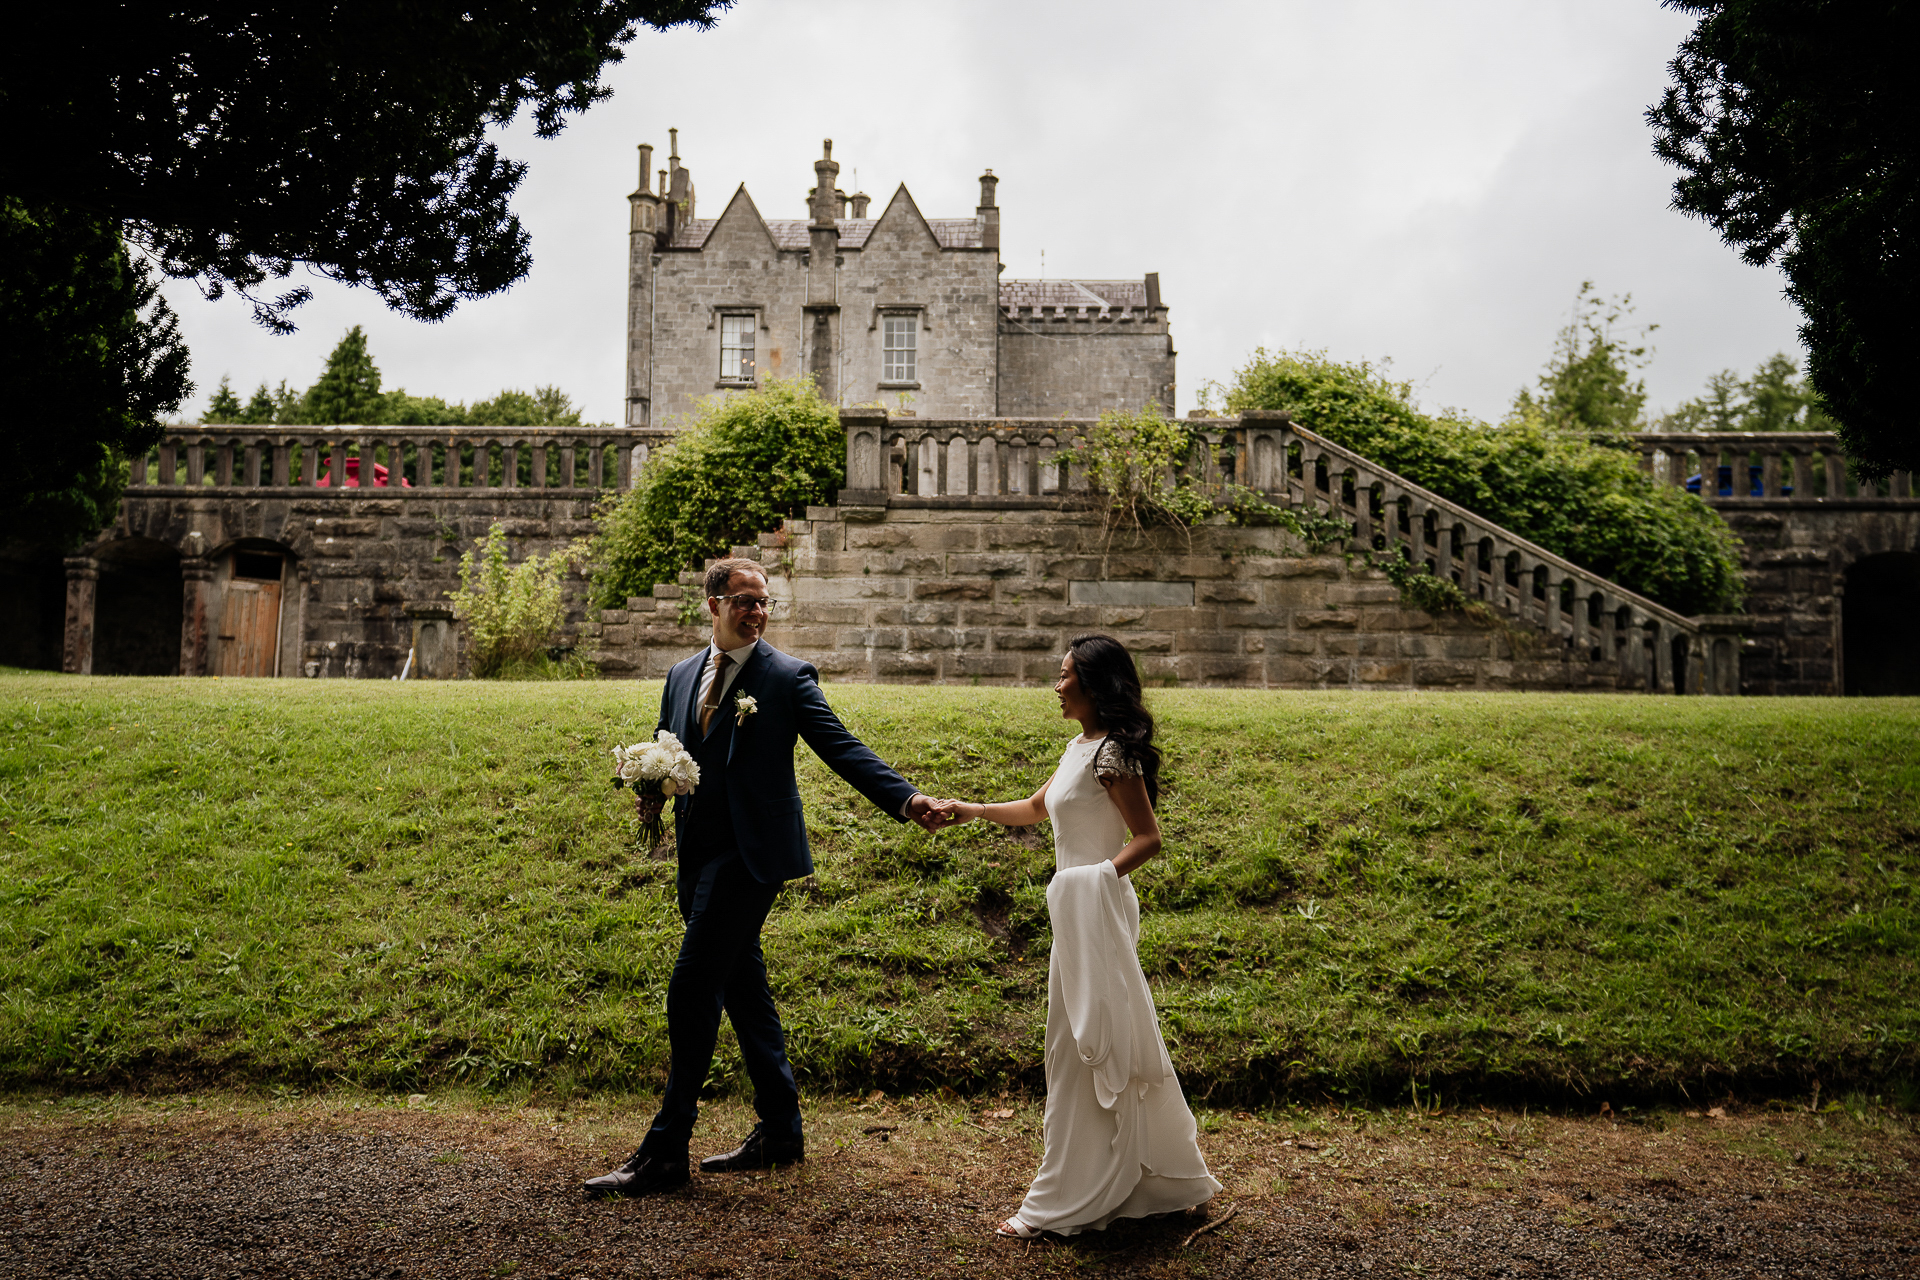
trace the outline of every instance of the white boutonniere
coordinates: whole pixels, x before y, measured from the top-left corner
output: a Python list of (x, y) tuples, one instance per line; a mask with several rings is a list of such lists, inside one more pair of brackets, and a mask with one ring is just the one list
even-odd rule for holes
[(734, 701), (737, 727), (743, 725), (749, 717), (757, 713), (758, 707), (757, 702), (751, 695), (741, 692), (736, 694)]

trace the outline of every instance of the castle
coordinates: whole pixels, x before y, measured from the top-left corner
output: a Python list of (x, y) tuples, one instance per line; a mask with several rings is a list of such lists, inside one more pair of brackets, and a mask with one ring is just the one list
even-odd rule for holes
[(1173, 413), (1176, 356), (1156, 273), (1130, 280), (1003, 280), (995, 175), (981, 174), (979, 205), (968, 218), (926, 218), (903, 184), (877, 217), (869, 217), (869, 196), (841, 192), (830, 139), (825, 142), (804, 219), (767, 219), (741, 184), (718, 219), (697, 217), (695, 186), (678, 153), (677, 130), (670, 130), (670, 161), (649, 189), (653, 146), (640, 145), (640, 189), (631, 194), (626, 425), (658, 428), (712, 394), (754, 387), (762, 378), (810, 375), (827, 399), (843, 406), (878, 403), (932, 418), (1094, 417), (1107, 410), (1138, 410), (1151, 401)]

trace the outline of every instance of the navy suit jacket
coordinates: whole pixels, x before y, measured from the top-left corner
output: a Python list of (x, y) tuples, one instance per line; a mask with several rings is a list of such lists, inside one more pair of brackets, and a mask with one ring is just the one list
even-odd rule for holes
[[(832, 769), (887, 814), (905, 822), (901, 810), (917, 790), (848, 731), (826, 703), (814, 666), (771, 647), (764, 639), (758, 641), (728, 689), (718, 714), (733, 715), (735, 700), (743, 692), (756, 700), (758, 710), (734, 728), (726, 765), (727, 801), (744, 866), (762, 883), (775, 883), (812, 874), (813, 869), (794, 769), (795, 742), (801, 738)], [(699, 740), (697, 696), (706, 650), (672, 667), (664, 687), (658, 727), (674, 732), (691, 749)], [(690, 797), (674, 798), (676, 845), (684, 852), (687, 844), (685, 816)]]

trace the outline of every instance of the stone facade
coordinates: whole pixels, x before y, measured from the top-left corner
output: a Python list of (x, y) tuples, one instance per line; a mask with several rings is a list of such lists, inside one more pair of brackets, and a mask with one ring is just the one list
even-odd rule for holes
[(1875, 485), (1853, 475), (1833, 435), (1822, 433), (1643, 434), (1638, 439), (1647, 472), (1662, 481), (1699, 491), (1739, 538), (1748, 591), (1743, 613), (1716, 622), (1741, 648), (1742, 693), (1761, 696), (1920, 695), (1920, 558), (1920, 501), (1906, 472)]
[[(182, 429), (136, 466), (115, 523), (63, 564), (66, 582), (63, 669), (79, 673), (355, 677), (451, 678), (461, 673), (459, 646), (448, 593), (458, 587), (459, 558), (498, 523), (510, 537), (513, 559), (550, 552), (592, 532), (592, 508), (605, 492), (628, 481), (644, 435), (623, 430), (503, 429), (497, 433), (397, 428), (284, 429), (240, 426)], [(564, 644), (586, 617), (584, 582), (575, 582)], [(347, 459), (348, 484), (331, 485), (334, 456)], [(363, 488), (356, 482), (363, 457), (377, 482)]]
[(753, 386), (762, 378), (810, 375), (828, 399), (842, 405), (877, 403), (931, 417), (1079, 416), (1158, 403), (1172, 412), (1175, 355), (1157, 276), (1127, 281), (1002, 281), (999, 254), (1000, 212), (991, 170), (980, 178), (980, 204), (969, 218), (927, 218), (903, 184), (876, 218), (868, 218), (869, 197), (840, 193), (829, 140), (818, 162), (806, 220), (766, 219), (742, 184), (717, 219), (699, 219), (692, 175), (680, 162), (676, 130), (672, 154), (655, 190), (648, 187), (652, 147), (641, 146), (641, 187), (630, 196), (627, 421), (634, 426), (671, 426), (707, 397)]
[[(1630, 689), (1665, 692), (1736, 691), (1734, 642), (1617, 587), (1292, 424), (1283, 414), (1250, 414), (1200, 425), (1204, 480), (1237, 479), (1276, 505), (1347, 531), (1317, 555), (1284, 526), (1248, 527), (1217, 519), (1188, 530), (1110, 527), (1079, 452), (1089, 420), (921, 421), (861, 409), (841, 414), (848, 441), (848, 484), (834, 505), (814, 508), (743, 550), (768, 566), (773, 594), (787, 603), (769, 626), (769, 640), (840, 680), (1050, 683), (1069, 638), (1085, 630), (1108, 630), (1138, 653), (1144, 678), (1164, 683), (1290, 688)], [(681, 624), (681, 606), (698, 579), (691, 573), (603, 616), (583, 633), (605, 674), (656, 678), (703, 643), (703, 628)], [(1404, 605), (1399, 587), (1371, 567), (1370, 556), (1394, 557), (1459, 585), (1470, 607), (1434, 614)]]
[[(756, 556), (769, 570), (772, 594), (786, 603), (768, 630), (769, 643), (814, 663), (827, 678), (861, 682), (1051, 684), (1068, 640), (1084, 631), (1106, 631), (1129, 645), (1148, 683), (1286, 688), (1614, 689), (1617, 672), (1546, 636), (1459, 614), (1432, 615), (1402, 606), (1398, 587), (1348, 556), (1307, 554), (1284, 530), (1204, 526), (1187, 535), (1167, 529), (1109, 537), (1098, 515), (1037, 503), (1028, 509), (888, 508), (880, 515), (821, 506), (739, 552)], [(666, 585), (589, 625), (582, 643), (596, 644), (600, 668), (608, 675), (656, 678), (707, 641), (705, 628), (678, 623), (683, 594), (700, 590), (691, 573), (682, 584)]]

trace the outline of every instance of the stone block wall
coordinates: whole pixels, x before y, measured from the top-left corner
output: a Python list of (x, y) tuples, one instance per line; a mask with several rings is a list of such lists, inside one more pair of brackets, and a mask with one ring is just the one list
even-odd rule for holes
[[(457, 588), (460, 557), (497, 522), (511, 538), (513, 560), (549, 552), (592, 532), (593, 492), (489, 489), (484, 496), (445, 491), (376, 489), (375, 496), (281, 489), (228, 490), (204, 498), (128, 490), (117, 522), (88, 548), (88, 555), (112, 563), (141, 548), (176, 550), (172, 582), (179, 583), (181, 560), (205, 563), (210, 583), (203, 626), (211, 635), (219, 628), (220, 567), (237, 547), (288, 552), (291, 564), (283, 613), (281, 675), (382, 678), (399, 674), (412, 644), (416, 617), (445, 616), (448, 592)], [(568, 638), (586, 617), (585, 583), (579, 580), (570, 594)], [(451, 654), (444, 670), (412, 674), (453, 676)], [(189, 653), (182, 674), (206, 674), (193, 669)]]
[[(816, 507), (746, 550), (768, 567), (772, 593), (785, 602), (767, 633), (771, 644), (814, 663), (831, 680), (922, 683), (1051, 684), (1068, 640), (1085, 631), (1108, 631), (1131, 647), (1149, 683), (1289, 688), (1614, 689), (1615, 667), (1579, 660), (1565, 641), (1462, 614), (1433, 615), (1403, 606), (1398, 589), (1355, 557), (1304, 554), (1284, 530), (1218, 526), (1109, 534), (1096, 515), (1037, 500), (1025, 507), (999, 506)], [(605, 675), (655, 679), (707, 641), (706, 628), (678, 623), (682, 598), (699, 587), (690, 573), (582, 630)]]
[(1175, 354), (1164, 309), (1050, 316), (1003, 315), (1000, 321), (999, 378), (999, 415), (1012, 418), (1064, 413), (1072, 417), (1096, 417), (1108, 411), (1137, 412), (1149, 403), (1158, 403), (1171, 417), (1175, 399)]
[(1742, 556), (1749, 593), (1743, 617), (1728, 620), (1742, 635), (1742, 693), (1763, 696), (1824, 696), (1845, 693), (1843, 603), (1850, 568), (1873, 555), (1920, 552), (1920, 507), (1910, 499), (1889, 497), (1789, 504), (1762, 498), (1718, 500), (1716, 509), (1742, 541)]

